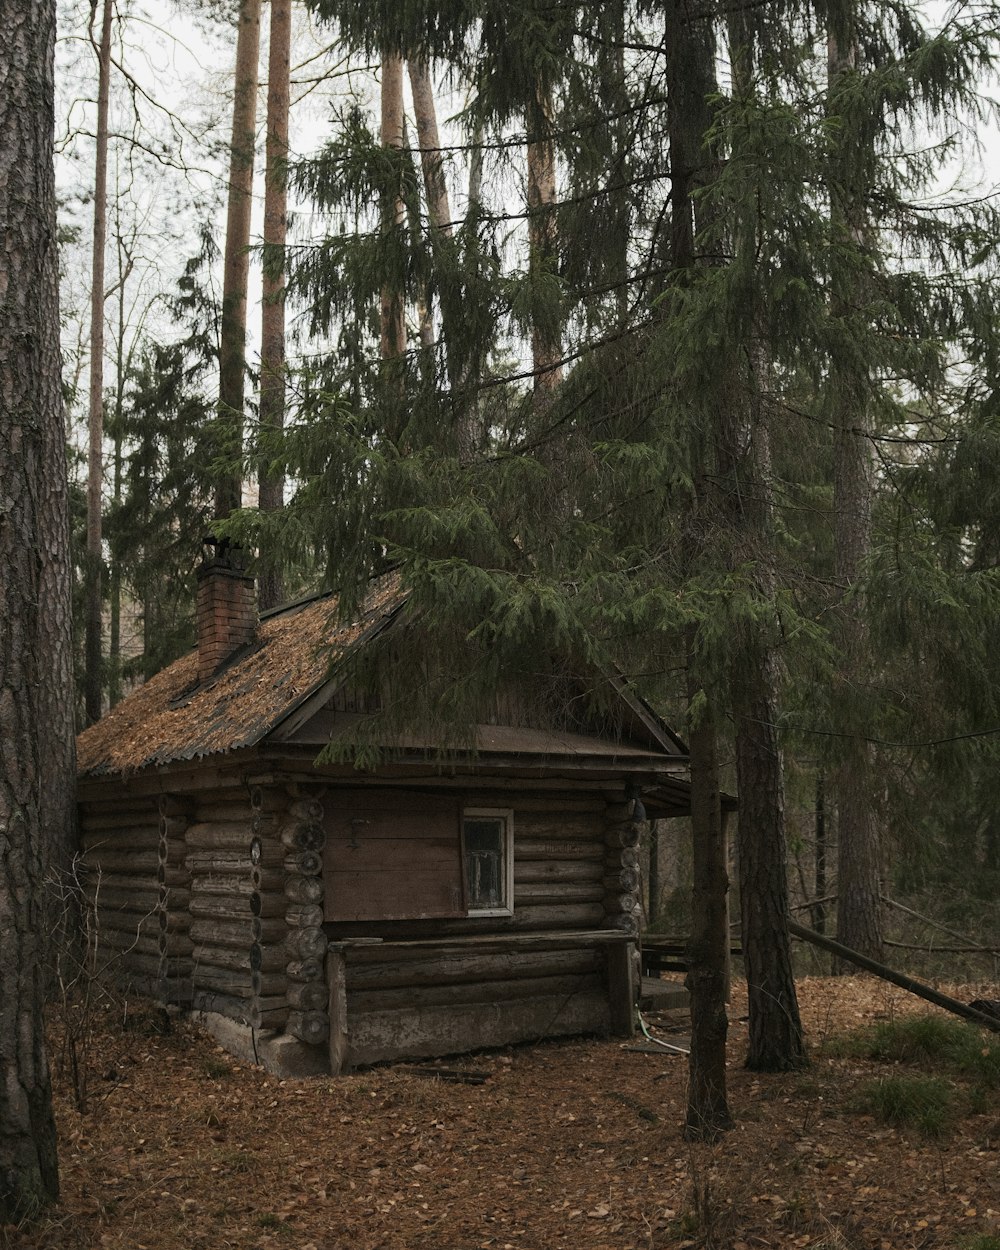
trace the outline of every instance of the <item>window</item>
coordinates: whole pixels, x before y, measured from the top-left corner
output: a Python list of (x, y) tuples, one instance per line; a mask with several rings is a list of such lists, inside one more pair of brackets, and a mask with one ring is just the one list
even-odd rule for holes
[(513, 911), (513, 860), (512, 811), (492, 809), (466, 809), (463, 815), (463, 856), (465, 867), (466, 893), (469, 914), (490, 915), (510, 915)]

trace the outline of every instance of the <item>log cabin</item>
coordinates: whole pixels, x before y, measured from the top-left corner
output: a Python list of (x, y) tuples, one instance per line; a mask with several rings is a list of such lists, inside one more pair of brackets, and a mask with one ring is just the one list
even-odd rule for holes
[(78, 739), (80, 823), (87, 896), (105, 952), (132, 988), (195, 1015), (225, 1046), (279, 1074), (337, 1073), (381, 1061), (446, 1055), (552, 1036), (591, 1033), (628, 1036), (633, 1028), (638, 970), (639, 818), (689, 812), (684, 743), (622, 682), (610, 679), (614, 717), (573, 712), (561, 717), (533, 705), (530, 692), (499, 698), (475, 729), (475, 747), (443, 756), (429, 734), (408, 733), (373, 770), (317, 757), (332, 740), (353, 732), (372, 709), (351, 677), (351, 660), (406, 618), (406, 596), (392, 575), (374, 583), (355, 620), (343, 624), (332, 595), (319, 595), (256, 618), (254, 583), (230, 552), (216, 548), (198, 571), (197, 647), (134, 691)]

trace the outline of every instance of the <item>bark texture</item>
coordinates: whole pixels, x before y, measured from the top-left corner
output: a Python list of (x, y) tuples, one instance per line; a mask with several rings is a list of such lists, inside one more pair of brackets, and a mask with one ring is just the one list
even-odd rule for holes
[[(692, 1036), (685, 1135), (691, 1139), (709, 1140), (732, 1125), (726, 1094), (726, 996), (728, 945), (726, 896), (728, 888), (721, 806), (713, 693), (697, 662), (697, 626), (690, 625), (686, 639), (691, 773), (691, 826), (694, 887), (692, 898), (692, 936), (688, 982), (691, 994)], [(711, 121), (707, 100), (714, 83), (714, 43), (708, 22), (691, 22), (686, 0), (672, 0), (665, 6), (665, 37), (671, 179), (671, 260), (677, 272), (696, 265), (694, 191), (708, 175), (704, 138)], [(688, 554), (688, 571), (693, 577), (709, 557), (712, 530), (718, 506), (706, 450), (695, 468), (695, 491), (685, 523), (684, 549)]]
[[(529, 141), (527, 147), (527, 197), (530, 271), (533, 284), (537, 284), (557, 269), (557, 226), (555, 214), (557, 199), (555, 148), (550, 132), (553, 108), (551, 92), (539, 82), (528, 110)], [(536, 296), (531, 330), (535, 406), (544, 411), (562, 380), (562, 340), (560, 323), (544, 300)]]
[[(728, 933), (726, 898), (728, 887), (714, 718), (707, 703), (689, 720), (688, 735), (691, 766), (691, 806), (693, 883), (690, 963), (686, 981), (690, 993), (692, 1034), (689, 1062), (688, 1103), (684, 1133), (687, 1140), (710, 1141), (733, 1125), (727, 1099), (726, 1072), (726, 1043), (728, 1023), (725, 1001), (726, 996)], [(688, 656), (688, 707), (696, 707), (701, 688), (696, 676), (695, 662), (689, 639)]]
[(84, 684), (86, 720), (89, 725), (100, 719), (102, 709), (102, 564), (103, 404), (105, 262), (107, 211), (108, 130), (111, 54), (112, 0), (103, 0), (99, 43), (95, 43), (98, 61), (98, 98), (95, 164), (90, 340), (87, 513), (86, 534), (85, 655)]
[[(381, 74), (381, 113), (380, 138), (384, 146), (401, 150), (404, 145), (403, 84), (403, 62), (397, 55), (387, 55), (382, 59)], [(381, 291), (380, 317), (381, 356), (383, 361), (390, 361), (402, 356), (406, 349), (404, 294), (399, 283), (390, 281), (384, 284)], [(383, 230), (387, 237), (393, 232), (401, 229), (405, 221), (405, 207), (401, 196), (393, 189), (387, 195), (383, 210)]]
[[(57, 535), (49, 528), (55, 515), (53, 500), (65, 499), (65, 450), (61, 393), (53, 157), (53, 58), (56, 10), (52, 0), (0, 0), (5, 49), (0, 68), (0, 218), (3, 225), (3, 264), (0, 270), (0, 574), (6, 597), (4, 629), (0, 629), (0, 1224), (30, 1215), (58, 1196), (56, 1145), (42, 1018), (46, 955), (43, 936), (44, 876), (48, 863), (42, 801), (42, 786), (66, 787), (70, 778), (45, 774), (53, 749), (44, 741), (47, 700), (40, 688), (60, 666), (40, 654), (52, 580), (43, 574), (43, 559)], [(62, 479), (62, 495), (48, 483)], [(58, 567), (68, 568), (63, 550)], [(62, 620), (61, 594), (55, 610)]]
[[(281, 432), (284, 422), (285, 394), (285, 274), (284, 251), (287, 234), (287, 188), (286, 167), (289, 137), (290, 50), (292, 17), (291, 0), (271, 0), (269, 41), (265, 190), (264, 207), (264, 270), (263, 274), (260, 403), (261, 434), (265, 441)], [(262, 551), (258, 587), (260, 610), (265, 611), (282, 603), (285, 596), (281, 568), (271, 551)], [(267, 454), (261, 458), (259, 481), (259, 510), (274, 511), (284, 507), (284, 473), (269, 471)]]
[[(245, 394), (247, 295), (259, 56), (260, 0), (240, 0), (238, 23), (224, 266), (220, 362), (219, 420), (223, 434), (221, 451), (237, 454), (242, 442)], [(232, 472), (217, 484), (215, 505), (216, 517), (224, 518), (241, 504), (241, 474)]]

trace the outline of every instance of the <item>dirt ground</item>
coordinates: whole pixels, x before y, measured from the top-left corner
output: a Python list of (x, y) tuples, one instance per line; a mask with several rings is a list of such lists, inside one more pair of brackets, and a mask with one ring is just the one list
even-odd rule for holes
[[(634, 1053), (617, 1042), (586, 1040), (528, 1046), (453, 1060), (453, 1066), (488, 1074), (481, 1085), (449, 1083), (396, 1066), (333, 1080), (281, 1081), (238, 1062), (185, 1023), (158, 1037), (114, 1027), (99, 1030), (89, 1050), (94, 1074), (90, 1110), (82, 1116), (69, 1101), (65, 1072), (56, 1072), (62, 1191), (60, 1206), (36, 1229), (0, 1229), (3, 1250), (461, 1250), (680, 1250), (687, 1248), (811, 1247), (815, 1250), (950, 1250), (1000, 1239), (1000, 1105), (967, 1115), (940, 1141), (887, 1127), (859, 1111), (855, 1092), (879, 1065), (827, 1057), (822, 1042), (876, 1019), (935, 1009), (874, 979), (807, 979), (798, 984), (813, 1062), (808, 1071), (791, 1076), (762, 1076), (742, 1070), (746, 1031), (744, 1000), (737, 986), (731, 1025), (730, 1101), (737, 1126), (715, 1146), (690, 1146), (680, 1135), (686, 1095), (686, 1059), (665, 1054)], [(950, 987), (959, 998), (998, 997), (997, 986)], [(653, 1023), (668, 1041), (671, 1021), (666, 1015)]]

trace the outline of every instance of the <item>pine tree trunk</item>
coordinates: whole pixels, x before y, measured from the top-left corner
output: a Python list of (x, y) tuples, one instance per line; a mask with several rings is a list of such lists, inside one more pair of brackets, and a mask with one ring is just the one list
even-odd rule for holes
[(749, 1043), (746, 1066), (756, 1071), (786, 1071), (803, 1067), (807, 1062), (794, 982), (788, 927), (788, 894), (781, 750), (774, 721), (776, 706), (774, 694), (777, 684), (774, 657), (761, 652), (756, 678), (743, 678), (743, 701), (736, 722), (736, 760), (739, 801), (738, 842), (742, 946), (748, 991)]
[[(285, 275), (284, 252), (287, 234), (287, 184), (285, 166), (288, 154), (290, 82), (291, 0), (271, 0), (268, 79), (264, 229), (265, 252), (263, 277), (260, 399), (260, 433), (267, 447), (269, 438), (279, 436), (284, 424), (285, 390)], [(283, 575), (273, 551), (261, 552), (261, 570), (258, 582), (259, 605), (262, 612), (279, 605), (285, 598)], [(259, 486), (259, 510), (276, 511), (284, 506), (284, 475), (280, 472), (271, 473), (267, 467), (267, 451), (260, 461)]]
[[(455, 227), (443, 164), (433, 89), (427, 62), (412, 59), (408, 64), (416, 127), (428, 212), (432, 250), (436, 264), (440, 265), (444, 241), (453, 239)], [(468, 379), (457, 363), (461, 356), (459, 339), (461, 328), (445, 281), (439, 282), (442, 328), (448, 376), (452, 391), (463, 390)], [(457, 402), (455, 432), (460, 460), (467, 464), (473, 459), (476, 447), (475, 401), (462, 393)], [(424, 322), (421, 318), (421, 336), (425, 346), (432, 345), (432, 327), (426, 340)], [(429, 323), (430, 311), (428, 299), (426, 312)]]
[[(550, 134), (553, 109), (551, 92), (539, 83), (527, 113), (530, 138), (527, 147), (527, 194), (530, 277), (534, 288), (545, 275), (555, 274), (557, 263), (557, 226), (555, 214), (557, 199), (555, 148)], [(535, 308), (531, 331), (534, 396), (536, 409), (545, 412), (562, 380), (562, 339), (558, 316), (535, 294), (533, 301)]]
[[(397, 55), (387, 55), (382, 59), (381, 74), (381, 111), (380, 138), (383, 145), (401, 151), (404, 146), (403, 85), (403, 62)], [(406, 350), (404, 293), (395, 277), (382, 285), (380, 304), (380, 333), (381, 357), (384, 362), (394, 361), (403, 356)], [(389, 194), (383, 207), (383, 229), (387, 237), (400, 230), (405, 221), (405, 207), (401, 196), (395, 191)]]
[(51, 690), (51, 682), (68, 678), (68, 529), (65, 446), (60, 367), (53, 144), (55, 3), (0, 0), (0, 25), (4, 33), (4, 83), (0, 98), (0, 220), (5, 224), (4, 281), (0, 283), (0, 410), (4, 415), (4, 436), (0, 441), (0, 488), (4, 520), (0, 528), (0, 576), (5, 592), (5, 618), (0, 639), (0, 1061), (0, 1225), (29, 1216), (59, 1196), (56, 1142), (42, 1016), (47, 951), (42, 928), (45, 912), (44, 877), (53, 853), (69, 841), (65, 830), (48, 822), (63, 819), (72, 789), (72, 738), (64, 737), (72, 682)]
[[(258, 76), (260, 16), (261, 0), (241, 0), (238, 21), (223, 283), (223, 295), (220, 346), (219, 413), (220, 449), (227, 457), (239, 456), (242, 444), (245, 396), (247, 299)], [(215, 514), (220, 519), (241, 506), (242, 484), (240, 471), (227, 473), (216, 487)]]
[[(728, 883), (721, 805), (712, 690), (695, 671), (696, 626), (690, 626), (686, 639), (691, 771), (691, 840), (695, 884), (692, 896), (692, 938), (688, 982), (691, 993), (692, 1027), (686, 1135), (710, 1138), (731, 1124), (726, 1097), (726, 996), (729, 941), (726, 898)], [(707, 99), (714, 76), (714, 42), (708, 22), (692, 23), (686, 0), (670, 0), (665, 7), (665, 36), (671, 183), (671, 261), (676, 272), (696, 265), (694, 191), (707, 177), (704, 167), (712, 160), (703, 145), (711, 120)], [(683, 547), (687, 554), (688, 572), (694, 576), (709, 557), (708, 536), (717, 507), (709, 463), (704, 458), (697, 465), (693, 496), (685, 522)], [(699, 690), (705, 693), (702, 711), (694, 705)]]
[[(838, 814), (838, 884), (837, 935), (839, 943), (880, 962), (883, 958), (879, 885), (880, 853), (873, 798), (874, 778), (872, 746), (864, 739), (861, 699), (871, 662), (865, 598), (860, 591), (870, 551), (874, 466), (867, 379), (836, 358), (831, 363), (829, 388), (834, 410), (834, 532), (836, 579), (841, 598), (836, 617), (835, 635), (840, 665), (835, 679), (840, 735), (840, 753), (833, 778)], [(841, 169), (831, 188), (831, 215), (834, 231), (843, 232), (856, 246), (864, 244), (865, 225), (855, 196), (851, 193), (849, 176)], [(828, 40), (828, 82), (832, 93), (841, 75), (856, 69), (857, 47), (851, 38), (839, 40), (832, 32)], [(860, 297), (858, 290), (835, 290), (830, 304), (833, 317), (846, 317)]]
[(692, 638), (689, 632), (687, 655), (691, 800), (692, 865), (693, 869), (692, 918), (687, 984), (691, 1000), (691, 1041), (687, 1111), (684, 1133), (687, 1140), (710, 1141), (733, 1125), (726, 1094), (726, 1043), (728, 1024), (725, 1002), (726, 994), (728, 936), (726, 898), (728, 886), (714, 715), (695, 672)]
[(103, 404), (105, 261), (107, 210), (108, 131), (111, 51), (112, 0), (103, 0), (100, 42), (96, 47), (98, 60), (98, 98), (95, 165), (91, 303), (88, 432), (88, 467), (85, 584), (85, 646), (84, 689), (86, 722), (91, 725), (101, 717), (103, 697), (102, 644), (102, 564)]

